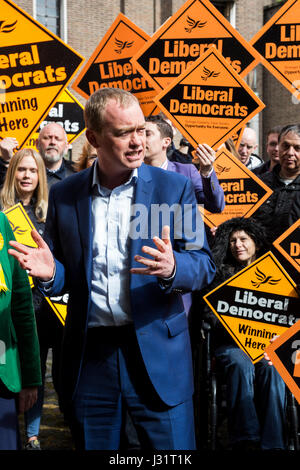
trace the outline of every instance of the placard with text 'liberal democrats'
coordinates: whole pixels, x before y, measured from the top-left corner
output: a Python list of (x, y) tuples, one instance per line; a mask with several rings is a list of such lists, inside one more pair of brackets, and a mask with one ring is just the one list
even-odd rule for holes
[[(31, 235), (31, 230), (36, 230), (24, 208), (21, 203), (19, 203), (4, 211), (7, 217), (15, 237), (16, 241), (30, 247), (35, 248), (38, 247)], [(66, 294), (63, 296), (52, 298), (45, 297), (54, 312), (63, 325), (65, 324), (65, 320), (67, 313), (67, 305), (68, 295)], [(31, 276), (29, 276), (29, 281), (32, 289), (35, 285)]]
[(267, 347), (266, 352), (270, 358), (274, 366), (300, 405), (300, 322), (298, 321), (293, 325), (271, 344)]
[(72, 85), (73, 89), (86, 99), (97, 89), (109, 87), (112, 88), (120, 88), (130, 92), (135, 95), (138, 99), (145, 116), (150, 115), (156, 107), (153, 102), (153, 98), (157, 93), (149, 84), (145, 76), (138, 71), (135, 66), (131, 64), (130, 59), (150, 38), (145, 32), (138, 27), (125, 16), (121, 12), (108, 30)]
[(158, 91), (162, 90), (181, 74), (213, 44), (232, 66), (239, 75), (244, 76), (259, 63), (260, 56), (257, 52), (238, 32), (209, 0), (187, 0), (181, 8), (160, 27), (146, 44), (134, 55), (132, 62), (149, 81), (152, 86)]
[(296, 322), (300, 315), (300, 306), (299, 295), (294, 282), (272, 253), (268, 252), (206, 295), (203, 298), (238, 345), (249, 357), (254, 363), (260, 360), (263, 356), (266, 348), (274, 337), (281, 334), (288, 328)]
[(241, 77), (234, 70), (216, 48), (212, 46), (200, 57), (182, 74), (154, 98), (155, 103), (171, 120), (176, 128), (183, 134), (193, 147), (205, 142), (215, 149), (228, 139), (233, 133), (237, 131), (266, 106), (261, 101)]
[(291, 226), (277, 239), (273, 243), (278, 250), (296, 269), (296, 270), (300, 272), (300, 219)]
[(261, 55), (261, 61), (266, 68), (298, 99), (300, 99), (300, 65), (299, 61), (300, 57), (300, 0), (288, 0), (250, 41), (253, 46)]
[(273, 192), (265, 183), (242, 163), (223, 145), (218, 151), (213, 165), (220, 184), (224, 192), (225, 204), (224, 210), (220, 213), (213, 213), (199, 206), (205, 222), (209, 227), (215, 227), (228, 220), (234, 217), (250, 217), (270, 196)]
[(69, 46), (22, 10), (15, 4), (8, 0), (2, 0), (0, 8), (0, 42), (1, 46), (0, 59), (0, 138), (13, 136), (19, 141), (19, 148), (23, 146), (27, 139), (34, 131), (53, 105), (57, 98), (76, 72), (84, 59)]
[(29, 137), (24, 146), (25, 147), (35, 148), (36, 140), (38, 137), (40, 130), (49, 123), (55, 122), (63, 127), (66, 133), (69, 145), (73, 142), (82, 134), (85, 129), (85, 124), (83, 114), (83, 107), (81, 104), (69, 90), (65, 89), (59, 96), (53, 107), (50, 110), (48, 114), (41, 123), (39, 129)]

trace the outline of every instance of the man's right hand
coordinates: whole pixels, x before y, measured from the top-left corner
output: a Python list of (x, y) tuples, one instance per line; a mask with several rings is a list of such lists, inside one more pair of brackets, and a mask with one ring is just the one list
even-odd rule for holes
[(36, 230), (32, 230), (31, 234), (33, 239), (37, 243), (37, 248), (32, 248), (15, 241), (10, 241), (9, 244), (14, 248), (8, 250), (8, 253), (13, 256), (19, 263), (22, 269), (26, 270), (30, 276), (36, 277), (43, 281), (48, 281), (52, 279), (55, 271), (55, 265), (53, 256), (48, 246)]
[(18, 148), (19, 143), (18, 142), (15, 138), (11, 137), (7, 137), (0, 141), (0, 149), (1, 157), (4, 161), (9, 162), (14, 153), (14, 150)]

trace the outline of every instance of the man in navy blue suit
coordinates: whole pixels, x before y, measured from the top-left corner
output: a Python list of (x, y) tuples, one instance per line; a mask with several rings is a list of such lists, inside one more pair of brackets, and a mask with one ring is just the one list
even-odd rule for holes
[(68, 290), (69, 297), (62, 356), (62, 390), (65, 407), (77, 449), (102, 450), (119, 449), (125, 411), (129, 412), (137, 430), (142, 449), (195, 449), (195, 442), (192, 399), (193, 393), (193, 376), (190, 343), (187, 320), (180, 293), (202, 288), (212, 281), (215, 271), (202, 224), (199, 218), (193, 187), (187, 178), (144, 165), (145, 141), (145, 120), (137, 99), (124, 90), (107, 88), (96, 91), (88, 100), (85, 109), (86, 137), (97, 150), (98, 159), (92, 167), (66, 179), (51, 188), (45, 235), (46, 244), (35, 231), (33, 236), (38, 246), (35, 250), (12, 241), (11, 253), (32, 276), (38, 277), (45, 293), (52, 296)]

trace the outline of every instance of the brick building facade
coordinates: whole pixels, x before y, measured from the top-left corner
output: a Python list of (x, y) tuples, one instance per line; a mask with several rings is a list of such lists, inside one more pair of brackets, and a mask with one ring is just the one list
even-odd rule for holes
[[(184, 4), (186, 0), (59, 0), (16, 0), (17, 5), (36, 18), (41, 5), (55, 6), (59, 12), (60, 37), (82, 55), (87, 60), (95, 49), (105, 33), (120, 12), (124, 13), (128, 18), (150, 35), (170, 16), (174, 13)], [(264, 141), (267, 130), (275, 125), (284, 124), (296, 121), (298, 108), (290, 93), (261, 65), (259, 65), (244, 78), (266, 105), (265, 109), (251, 121), (250, 125), (256, 129), (259, 135), (259, 155), (264, 156)], [(254, 35), (285, 1), (259, 0), (210, 0), (221, 11), (246, 40), (250, 40)], [(81, 136), (73, 143), (72, 158), (77, 159), (85, 137)], [(85, 100), (70, 88), (72, 92), (84, 106)]]

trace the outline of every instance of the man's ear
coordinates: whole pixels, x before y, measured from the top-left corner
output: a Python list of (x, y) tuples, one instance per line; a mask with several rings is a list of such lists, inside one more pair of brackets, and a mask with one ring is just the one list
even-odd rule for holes
[(86, 131), (86, 137), (88, 141), (94, 148), (98, 148), (99, 146), (97, 142), (97, 140), (93, 130), (87, 128)]
[(166, 138), (163, 138), (163, 149), (167, 149), (170, 145), (172, 141), (172, 139), (168, 137), (164, 137)]

